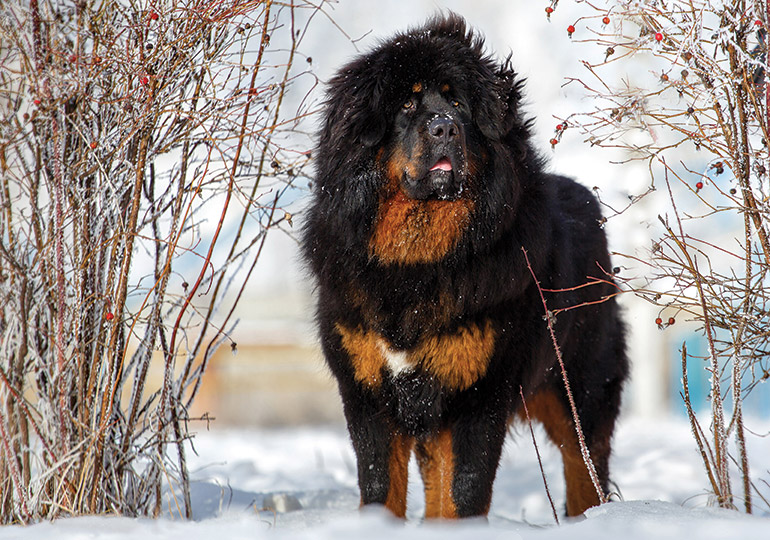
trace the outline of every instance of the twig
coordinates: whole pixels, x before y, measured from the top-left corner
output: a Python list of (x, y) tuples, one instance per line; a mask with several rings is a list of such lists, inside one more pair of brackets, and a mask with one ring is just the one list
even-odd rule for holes
[(554, 502), (550, 493), (539, 450), (536, 440), (530, 416), (528, 410), (522, 387), (520, 385), (520, 396), (527, 421), (538, 462), (547, 497), (549, 501), (554, 519), (556, 524), (560, 525)]
[(549, 310), (539, 282), (530, 263), (526, 249), (522, 246), (522, 251), (524, 255), (527, 266), (530, 271), (539, 294), (543, 305), (547, 327), (551, 338), (555, 354), (559, 364), (563, 381), (568, 399), (576, 433), (583, 460), (600, 502), (602, 504), (607, 502), (607, 498), (602, 488), (587, 446), (583, 432), (582, 427), (570, 386), (566, 370), (553, 326), (552, 315)]
[[(662, 218), (658, 218), (686, 260), (686, 268), (693, 277), (695, 286), (698, 293), (704, 326), (706, 332), (712, 376), (711, 381), (711, 392), (715, 462), (715, 477), (718, 481), (719, 489), (716, 493), (720, 506), (733, 508), (732, 495), (727, 459), (727, 437), (724, 420), (724, 414), (719, 376), (719, 363), (714, 341), (714, 334), (706, 298), (703, 288), (703, 278), (698, 268), (697, 260), (691, 257), (686, 245), (671, 229)], [(676, 203), (666, 173), (665, 178), (670, 199), (682, 238), (684, 234)]]
[(22, 513), (21, 519), (23, 524), (32, 517), (28, 508), (27, 497), (24, 491), (25, 489), (21, 482), (21, 478), (15, 456), (11, 448), (12, 444), (9, 440), (5, 427), (6, 423), (6, 418), (0, 408), (0, 439), (2, 439), (3, 451), (5, 455), (5, 462), (10, 466), (12, 481), (18, 496)]
[(682, 342), (682, 358), (681, 362), (682, 376), (683, 399), (687, 412), (691, 427), (691, 431), (695, 440), (710, 483), (715, 493), (720, 493), (720, 488), (715, 477), (712, 469), (711, 460), (705, 450), (700, 428), (697, 418), (693, 409), (689, 391), (687, 363), (687, 352), (686, 343)]

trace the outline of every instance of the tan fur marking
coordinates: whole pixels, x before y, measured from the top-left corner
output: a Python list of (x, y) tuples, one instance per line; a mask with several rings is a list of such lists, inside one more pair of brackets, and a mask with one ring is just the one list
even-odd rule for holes
[(471, 201), (462, 199), (455, 201), (432, 200), (422, 201), (410, 199), (400, 189), (390, 198), (381, 203), (374, 230), (369, 245), (371, 255), (388, 264), (412, 264), (436, 262), (448, 254), (456, 245), (468, 224), (473, 205)]
[(418, 82), (413, 85), (412, 90), (413, 93), (418, 93), (422, 92), (423, 88), (422, 83), (420, 82)]
[(450, 85), (448, 84), (443, 84), (441, 88), (441, 92), (444, 93), (448, 92), (450, 88)]
[[(388, 190), (390, 192), (396, 191), (403, 175), (407, 174), (413, 177), (417, 175), (415, 166), (401, 148), (397, 148), (392, 154), (385, 164), (386, 174), (389, 181)], [(382, 159), (382, 154), (378, 154), (378, 161)], [(419, 148), (414, 150), (419, 152)]]
[(566, 507), (568, 516), (579, 516), (589, 508), (600, 503), (597, 493), (588, 473), (580, 451), (573, 421), (556, 395), (551, 391), (542, 391), (527, 399), (527, 407), (530, 414), (543, 424), (548, 435), (552, 442), (560, 448), (563, 461), (566, 486)]
[(401, 518), (405, 517), (407, 498), (408, 474), (408, 465), (409, 459), (414, 442), (412, 438), (396, 434), (391, 443), (391, 450), (389, 466), (389, 489), (385, 505), (394, 515)]
[(464, 390), (468, 388), (485, 374), (491, 357), (494, 351), (495, 333), (490, 322), (488, 320), (483, 329), (473, 323), (466, 327), (462, 327), (454, 334), (441, 334), (427, 339), (421, 342), (413, 353), (414, 358), (419, 358), (424, 368), (435, 375), (445, 387), (455, 390)]
[(452, 438), (450, 430), (443, 430), (429, 440), (418, 443), (416, 450), (417, 459), (425, 489), (425, 518), (438, 518), (451, 519), (457, 517), (457, 512), (452, 493), (452, 483), (454, 472), (454, 457), (452, 447)]
[(341, 337), (343, 346), (350, 356), (352, 366), (354, 370), (354, 378), (360, 383), (376, 388), (382, 383), (382, 370), (386, 363), (380, 347), (381, 339), (376, 333), (369, 331), (364, 332), (360, 329), (350, 329), (338, 323), (334, 326)]
[[(404, 360), (408, 366), (420, 365), (424, 370), (434, 375), (446, 389), (461, 391), (467, 389), (485, 374), (491, 357), (494, 351), (495, 334), (490, 321), (482, 328), (475, 324), (460, 328), (456, 333), (434, 335), (423, 340), (413, 349), (405, 352)], [(365, 331), (359, 328), (351, 329), (339, 323), (334, 326), (342, 339), (342, 344), (349, 355), (355, 378), (358, 382), (377, 389), (382, 381), (382, 369), (394, 370), (394, 366), (389, 365), (386, 355), (388, 345), (387, 341), (374, 331)]]

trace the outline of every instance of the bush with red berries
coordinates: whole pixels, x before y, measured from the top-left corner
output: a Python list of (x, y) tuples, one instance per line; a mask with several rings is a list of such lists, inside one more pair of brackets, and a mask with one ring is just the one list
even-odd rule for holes
[[(621, 280), (627, 289), (657, 307), (679, 313), (678, 319), (658, 317), (654, 323), (661, 328), (689, 326), (703, 336), (707, 352), (704, 359), (691, 358), (682, 346), (684, 377), (686, 382), (688, 359), (697, 360), (709, 371), (712, 433), (707, 436), (690, 401), (684, 400), (713, 493), (720, 506), (731, 508), (741, 505), (750, 513), (758, 482), (748, 469), (742, 408), (744, 398), (768, 379), (770, 335), (767, 331), (770, 302), (770, 154), (770, 82), (767, 25), (770, 20), (769, 2), (678, 0), (663, 2), (631, 2), (609, 0), (601, 3), (582, 3), (584, 11), (578, 21), (587, 27), (586, 38), (572, 42), (590, 60), (590, 78), (568, 80), (593, 98), (584, 111), (576, 111), (564, 120), (594, 148), (610, 148), (619, 163), (640, 163), (649, 175), (649, 185), (629, 195), (632, 205), (647, 216), (645, 230), (653, 231), (649, 250), (625, 254), (630, 265), (640, 262), (638, 280)], [(733, 460), (740, 470), (741, 494), (734, 494), (730, 477)], [(607, 206), (608, 220), (626, 212), (629, 205)], [(729, 454), (728, 438), (736, 437), (735, 454)]]
[(284, 96), (298, 76), (291, 67), (303, 34), (295, 10), (316, 10), (310, 3), (169, 0), (148, 11), (142, 2), (65, 1), (0, 3), (0, 121), (2, 136), (0, 167), (0, 300), (0, 523), (16, 523), (81, 514), (159, 515), (163, 480), (173, 484), (180, 514), (191, 515), (187, 465), (189, 413), (210, 357), (221, 343), (229, 343), (233, 312), (246, 274), (236, 270), (255, 266), (266, 234), (287, 220), (281, 196), (299, 179), (305, 179), (309, 153), (286, 148), (297, 118), (308, 111), (283, 110)]

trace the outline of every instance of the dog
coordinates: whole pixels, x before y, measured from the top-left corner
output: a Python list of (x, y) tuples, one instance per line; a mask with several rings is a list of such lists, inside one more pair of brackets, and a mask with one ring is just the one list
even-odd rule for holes
[(608, 491), (611, 440), (628, 369), (625, 336), (599, 204), (591, 192), (571, 179), (547, 173), (530, 140), (531, 123), (521, 111), (522, 84), (507, 59), (498, 62), (484, 51), (484, 40), (458, 15), (451, 13), (434, 17), (420, 27), (394, 36), (344, 66), (329, 82), (315, 158), (316, 176), (302, 234), (302, 252), (317, 285), (317, 324), (326, 362), (337, 381), (356, 458), (362, 505), (381, 504), (398, 516), (405, 516), (408, 461), (414, 451), (425, 488), (426, 518), (482, 517), (488, 513), (496, 471), (509, 424), (526, 406), (530, 416), (543, 424), (550, 439), (561, 449), (566, 483), (566, 514), (575, 516), (601, 501), (582, 457), (565, 386), (548, 323), (552, 325), (601, 490)]

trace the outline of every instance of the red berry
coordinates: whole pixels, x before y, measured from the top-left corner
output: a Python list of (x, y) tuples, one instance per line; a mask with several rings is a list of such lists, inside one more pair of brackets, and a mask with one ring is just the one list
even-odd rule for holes
[(110, 321), (114, 319), (114, 314), (111, 312), (107, 312), (105, 315), (105, 319), (108, 321)]
[(90, 144), (90, 148), (92, 149), (96, 149), (98, 147), (98, 143), (96, 141), (92, 141)]
[(674, 317), (670, 317), (668, 320), (668, 325), (674, 325), (675, 323), (676, 322)]
[(761, 20), (755, 20), (754, 25), (758, 27), (764, 26)]
[(553, 7), (550, 6), (545, 8), (545, 12), (550, 15), (554, 11)]
[(34, 105), (36, 105), (36, 106), (41, 104), (41, 100), (37, 98), (36, 97), (33, 101)]
[(140, 83), (143, 85), (147, 85), (149, 82), (149, 78), (146, 76), (144, 76), (140, 78)]
[(661, 325), (663, 321), (662, 322), (662, 318), (659, 317), (655, 319), (655, 323), (658, 325)]
[(569, 34), (571, 34), (575, 32), (575, 30), (576, 30), (574, 25), (569, 25), (567, 28), (568, 35)]
[(610, 19), (609, 16), (604, 16), (602, 20), (603, 24), (605, 24), (605, 25), (610, 23)]
[(655, 40), (658, 41), (662, 41), (663, 39), (663, 34), (659, 32), (658, 31), (655, 35)]
[(150, 15), (150, 19), (154, 21), (156, 21), (160, 18), (159, 17), (158, 13), (154, 12), (151, 12)]
[(703, 182), (697, 182), (695, 185), (696, 189), (699, 190), (703, 188), (704, 186)]
[(564, 124), (560, 124), (562, 123), (558, 124), (557, 123), (556, 129), (557, 131), (561, 131), (565, 129), (565, 128)]
[(69, 56), (69, 60), (72, 64), (73, 63), (77, 61), (77, 56), (74, 54), (73, 54)]
[(553, 147), (554, 146), (559, 142), (556, 138), (552, 138), (550, 141), (550, 143)]

